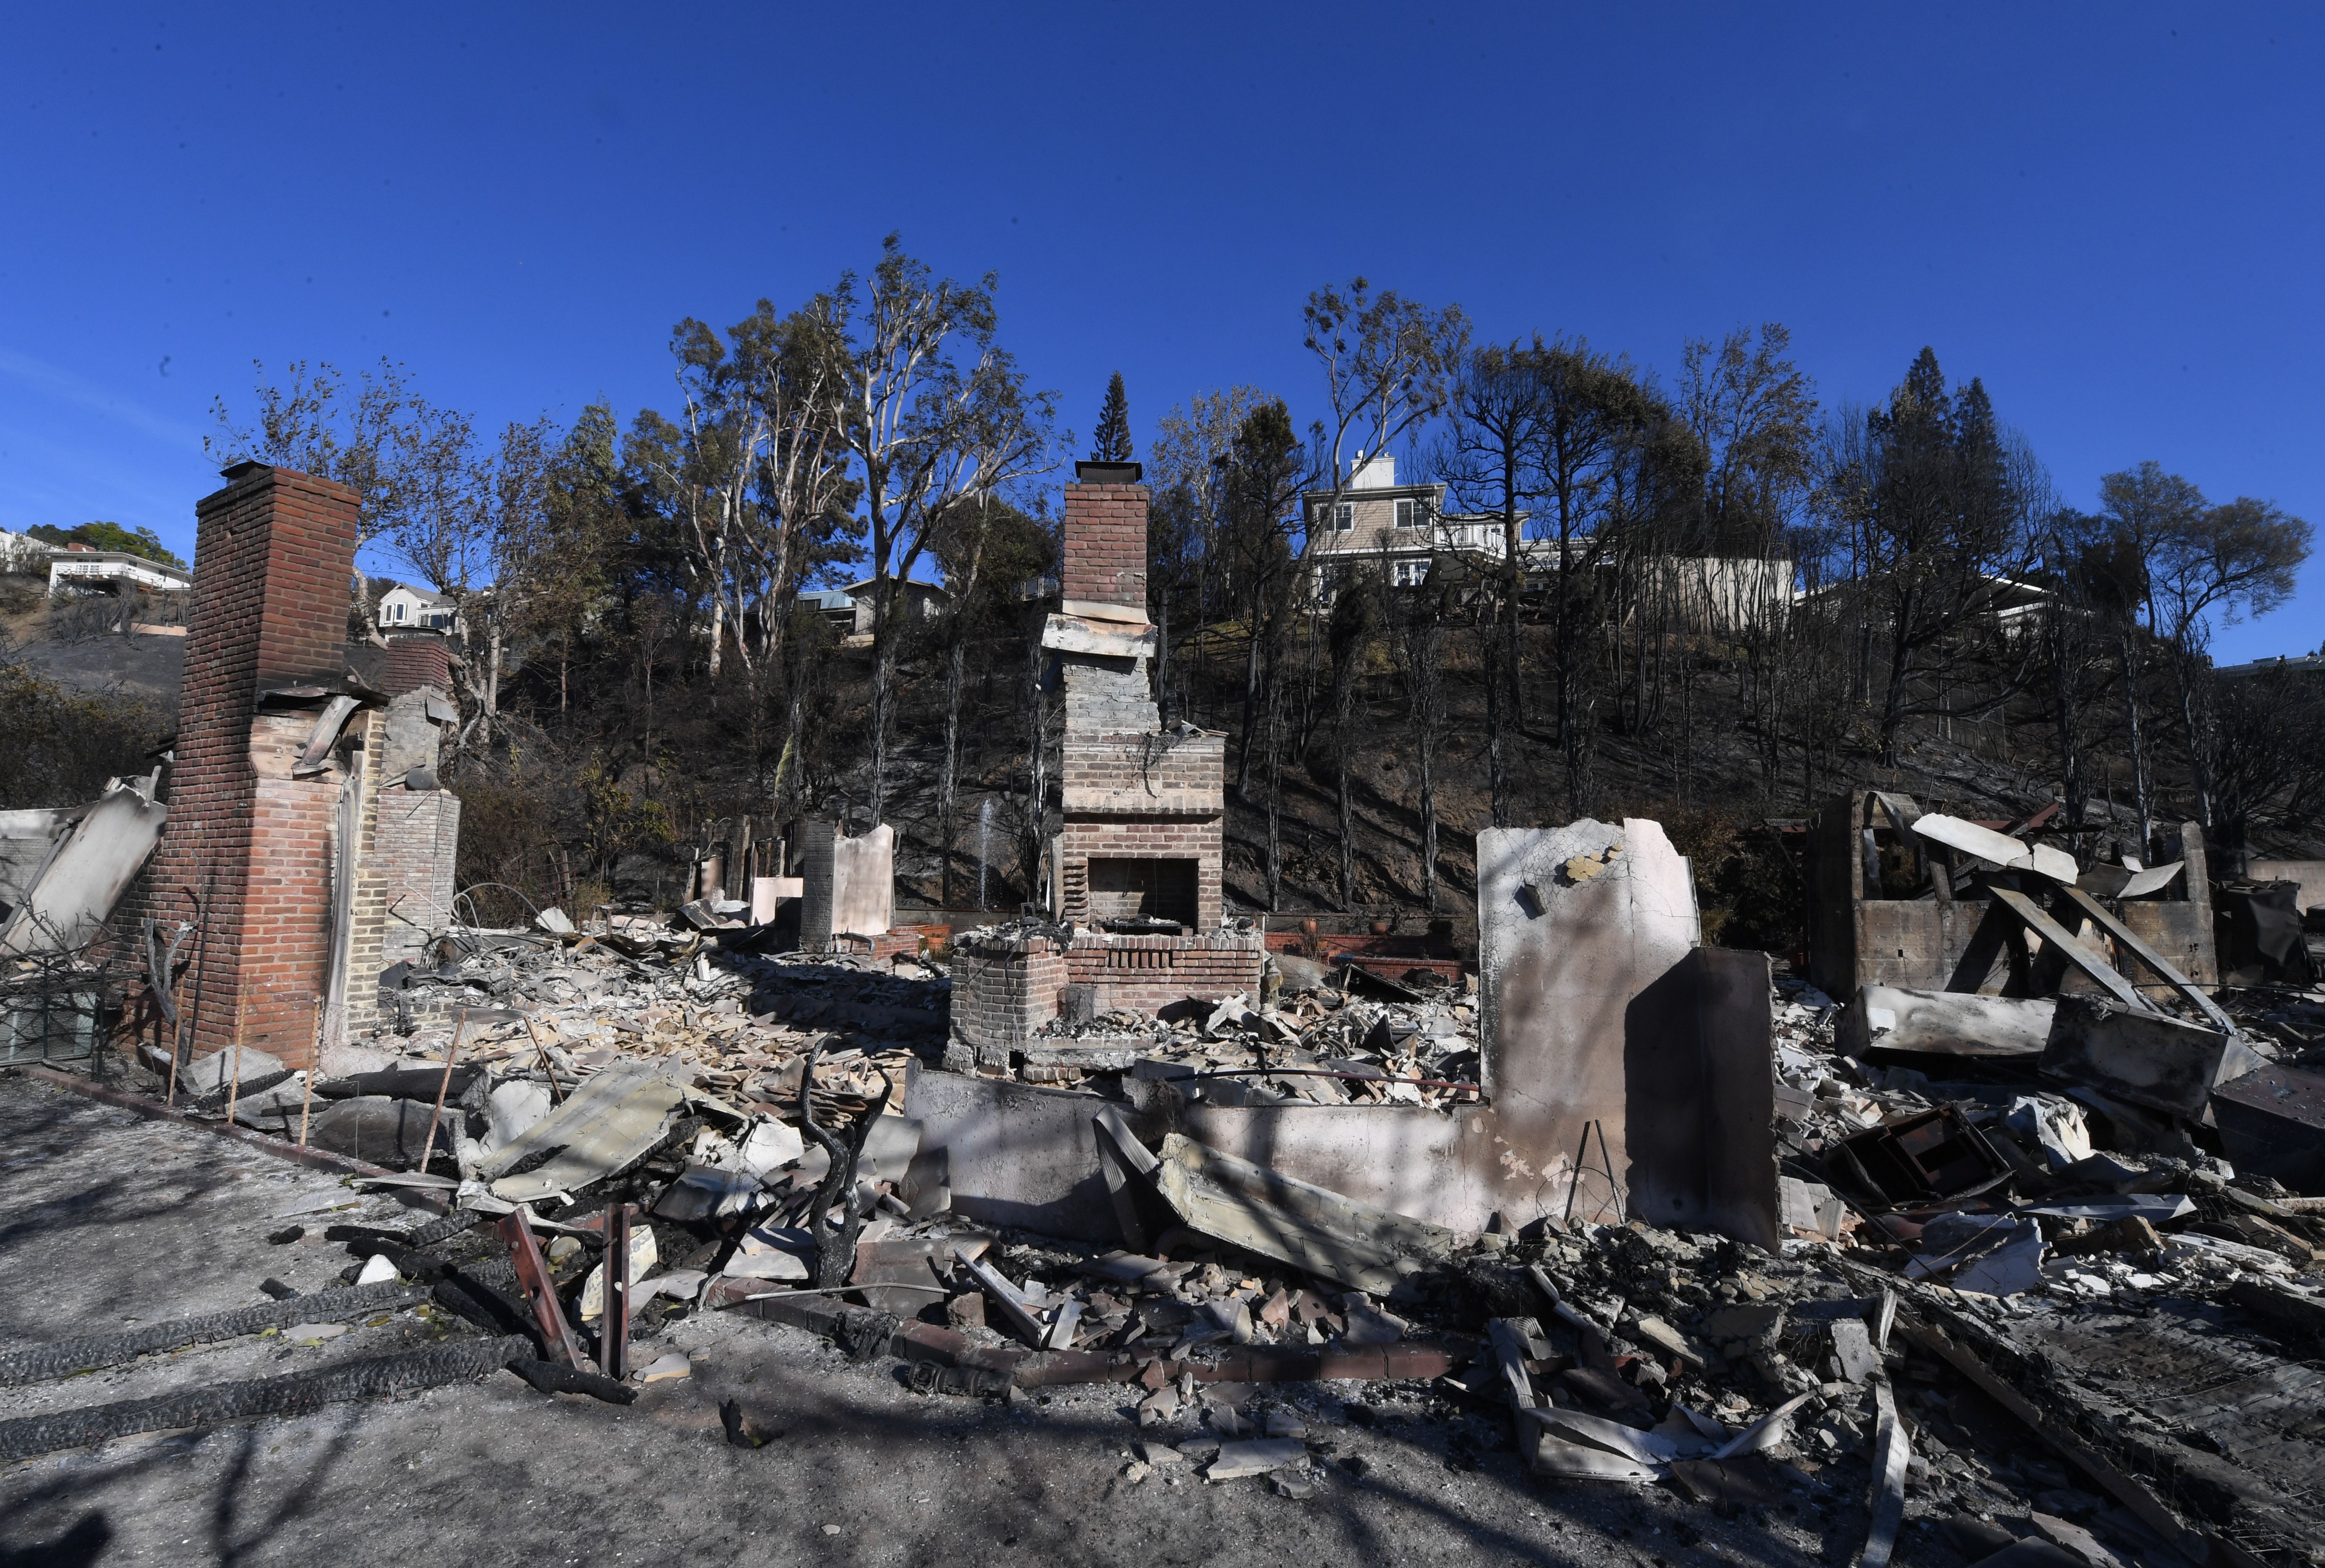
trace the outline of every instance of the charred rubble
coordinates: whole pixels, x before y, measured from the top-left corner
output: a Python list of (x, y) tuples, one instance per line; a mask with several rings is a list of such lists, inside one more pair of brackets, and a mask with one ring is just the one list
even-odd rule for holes
[[(1125, 1390), (1123, 1485), (1259, 1480), (1290, 1499), (1314, 1495), (1345, 1427), (1451, 1415), (1553, 1486), (1663, 1487), (1729, 1519), (1862, 1507), (1867, 1568), (1929, 1538), (1963, 1560), (2270, 1563), (2316, 1561), (2319, 1335), (2325, 1323), (2325, 1005), (2280, 887), (2214, 881), (2192, 828), (2102, 854), (2044, 819), (1978, 823), (1860, 791), (1794, 830), (1813, 923), (1806, 972), (1704, 942), (1689, 864), (1646, 819), (1480, 833), (1477, 952), (1407, 968), (1277, 948), (1219, 905), (1219, 738), (1161, 728), (1146, 690), (1143, 493), (1134, 466), (1088, 465), (1069, 496), (1070, 582), (1044, 637), (1067, 700), (1066, 808), (1046, 910), (959, 932), (894, 923), (890, 832), (811, 823), (741, 899), (705, 874), (678, 911), (541, 911), (526, 929), (479, 929), (431, 855), (413, 863), (434, 918), (394, 948), (364, 921), (383, 809), (437, 825), (449, 814), (417, 762), (383, 808), (379, 765), (429, 742), (429, 692), (298, 681), (299, 648), (241, 710), (236, 745), (283, 765), (265, 785), (318, 829), (329, 895), (246, 920), (205, 879), (182, 920), (144, 865), (162, 831), (152, 785), (109, 793), (100, 924), (116, 900), (142, 915), (146, 957), (136, 1061), (154, 1112), (210, 1121), (429, 1211), (413, 1227), (330, 1227), (349, 1257), (338, 1292), (0, 1359), (0, 1379), (42, 1380), (317, 1312), (422, 1312), (445, 1330), (438, 1350), (199, 1394), (0, 1423), (0, 1457), (511, 1371), (545, 1396), (625, 1400), (690, 1371), (671, 1325), (712, 1312), (805, 1328), (931, 1395), (1001, 1400), (1072, 1383)], [(301, 1013), (227, 960), (290, 932), (317, 966)], [(205, 504), (224, 516), (264, 502), (263, 469)], [(772, 1441), (732, 1404), (721, 1422), (738, 1448)], [(89, 937), (14, 962), (83, 965)]]

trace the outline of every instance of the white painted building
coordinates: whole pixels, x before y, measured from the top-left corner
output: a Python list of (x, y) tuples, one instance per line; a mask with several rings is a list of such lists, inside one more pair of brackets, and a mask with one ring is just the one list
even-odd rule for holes
[(381, 595), (375, 622), (382, 631), (431, 630), (449, 634), (457, 629), (459, 618), (457, 606), (449, 597), (398, 583)]
[(92, 550), (75, 544), (51, 549), (49, 558), (49, 595), (53, 598), (69, 589), (116, 592), (132, 586), (153, 592), (185, 593), (191, 589), (190, 572), (126, 553)]

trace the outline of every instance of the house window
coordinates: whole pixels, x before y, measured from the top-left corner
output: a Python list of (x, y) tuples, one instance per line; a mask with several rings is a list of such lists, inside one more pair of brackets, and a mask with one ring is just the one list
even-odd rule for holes
[(1428, 575), (1431, 562), (1425, 559), (1398, 561), (1394, 563), (1392, 580), (1394, 586), (1400, 588), (1418, 588), (1423, 585)]
[(1335, 531), (1344, 533), (1352, 532), (1354, 527), (1354, 507), (1352, 504), (1343, 503), (1336, 506), (1334, 525)]
[(1415, 502), (1412, 498), (1398, 499), (1394, 504), (1394, 526), (1400, 529), (1411, 529), (1416, 525), (1415, 513), (1416, 509)]

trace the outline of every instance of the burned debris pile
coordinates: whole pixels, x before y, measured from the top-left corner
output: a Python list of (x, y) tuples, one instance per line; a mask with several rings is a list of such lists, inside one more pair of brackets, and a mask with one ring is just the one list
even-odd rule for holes
[[(1349, 964), (1336, 970), (1288, 954), (1266, 959), (1256, 995), (1240, 991), (1218, 1000), (1185, 997), (1152, 1011), (1123, 1007), (1083, 1016), (1075, 1006), (1038, 1027), (1003, 1062), (959, 1063), (977, 1074), (1063, 1088), (1106, 1088), (1109, 1076), (1175, 1081), (1191, 1097), (1219, 1104), (1397, 1104), (1434, 1107), (1477, 1101), (1481, 1062), (1474, 972), (1457, 987), (1432, 974), (1410, 986)], [(986, 928), (971, 937), (988, 938), (1003, 928)]]

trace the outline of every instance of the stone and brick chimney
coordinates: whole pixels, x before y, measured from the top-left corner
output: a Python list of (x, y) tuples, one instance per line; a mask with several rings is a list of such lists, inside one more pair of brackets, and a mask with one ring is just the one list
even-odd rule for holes
[[(354, 491), (326, 480), (247, 461), (226, 469), (227, 487), (198, 503), (197, 549), (177, 735), (168, 777), (169, 827), (117, 923), (131, 932), (141, 914), (203, 927), (181, 955), (194, 960), (177, 990), (197, 1057), (241, 1043), (301, 1067), (312, 1062), (335, 973), (351, 1016), (370, 1017), (383, 887), (362, 871), (373, 822), (365, 762), (381, 737), (378, 710), (366, 705), (342, 715), (331, 699), (349, 692), (345, 654), (348, 598), (360, 502)], [(329, 713), (345, 719), (326, 755), (301, 762)]]
[(1137, 465), (1085, 462), (1065, 492), (1063, 606), (1044, 629), (1043, 643), (1058, 662), (1066, 706), (1061, 762), (1063, 819), (1053, 872), (1057, 914), (1078, 922), (1151, 918), (1174, 921), (1190, 931), (1214, 931), (1221, 921), (1225, 737), (1181, 726), (1165, 733), (1160, 726), (1150, 667), (1158, 642), (1145, 607), (1148, 493)]
[(958, 1070), (1005, 1065), (1012, 1050), (1058, 1013), (1063, 987), (1083, 987), (1095, 1011), (1122, 1007), (1151, 1010), (1187, 997), (1215, 998), (1256, 988), (1263, 959), (1256, 932), (1223, 930), (1224, 737), (1186, 725), (1161, 726), (1149, 669), (1159, 642), (1146, 612), (1148, 496), (1138, 464), (1081, 462), (1066, 490), (1061, 607), (1045, 626), (1042, 643), (1055, 660), (1066, 712), (1061, 758), (1063, 822), (1051, 849), (1051, 914), (1079, 929), (1070, 944), (1047, 935), (972, 935), (955, 942), (954, 1041), (947, 1063)]

